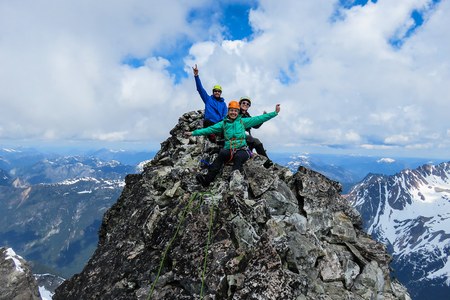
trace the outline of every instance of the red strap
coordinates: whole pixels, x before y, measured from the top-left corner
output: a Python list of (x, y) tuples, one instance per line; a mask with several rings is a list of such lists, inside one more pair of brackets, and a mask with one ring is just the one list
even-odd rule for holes
[(234, 138), (230, 139), (230, 159), (225, 163), (229, 163), (232, 160), (234, 152), (233, 149), (233, 141), (237, 140), (235, 139), (237, 138)]

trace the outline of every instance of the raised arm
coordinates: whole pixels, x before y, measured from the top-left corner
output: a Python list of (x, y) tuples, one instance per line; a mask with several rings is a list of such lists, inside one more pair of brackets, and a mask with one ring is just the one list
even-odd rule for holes
[(194, 67), (192, 67), (197, 90), (202, 100), (205, 104), (209, 100), (209, 96), (205, 89), (203, 88), (199, 75), (198, 76), (199, 71), (196, 63)]
[(275, 107), (275, 111), (257, 116), (248, 118), (243, 118), (242, 120), (246, 129), (252, 127), (259, 125), (277, 116), (280, 111), (280, 104), (277, 104)]
[(199, 129), (195, 130), (191, 133), (192, 136), (196, 136), (213, 134), (217, 134), (222, 133), (223, 129), (223, 121), (221, 121), (219, 122), (206, 128)]

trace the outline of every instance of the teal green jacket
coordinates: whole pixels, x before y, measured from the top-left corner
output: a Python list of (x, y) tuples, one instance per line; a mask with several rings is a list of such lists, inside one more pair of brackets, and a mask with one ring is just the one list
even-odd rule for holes
[(227, 117), (221, 121), (213, 125), (206, 128), (194, 130), (191, 135), (195, 136), (224, 133), (225, 142), (224, 149), (231, 149), (235, 150), (247, 146), (245, 129), (253, 127), (261, 124), (273, 118), (279, 114), (275, 111), (258, 116), (246, 118), (242, 118), (240, 114), (235, 120), (231, 120)]

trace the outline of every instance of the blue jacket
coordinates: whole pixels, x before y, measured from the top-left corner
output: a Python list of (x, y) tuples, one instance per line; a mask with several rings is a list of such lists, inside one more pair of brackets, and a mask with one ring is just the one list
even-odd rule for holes
[(225, 139), (225, 143), (224, 148), (236, 150), (247, 146), (245, 130), (248, 128), (256, 126), (261, 124), (273, 118), (279, 114), (276, 111), (258, 116), (252, 117), (244, 118), (240, 115), (234, 120), (230, 120), (228, 117), (220, 122), (206, 128), (194, 130), (192, 133), (193, 136), (216, 134), (223, 133)]
[(224, 100), (224, 98), (216, 99), (213, 95), (209, 95), (203, 87), (201, 82), (199, 76), (194, 76), (197, 90), (200, 96), (205, 104), (204, 119), (208, 120), (214, 123), (216, 123), (222, 120), (227, 116), (228, 110), (227, 106)]

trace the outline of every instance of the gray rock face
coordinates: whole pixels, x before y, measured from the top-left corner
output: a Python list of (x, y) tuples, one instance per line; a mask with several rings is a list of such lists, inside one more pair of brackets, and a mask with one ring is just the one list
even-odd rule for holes
[(9, 300), (36, 300), (41, 299), (38, 287), (29, 266), (23, 258), (15, 254), (15, 252), (10, 248), (0, 248), (0, 299)]
[(201, 112), (191, 112), (183, 115), (153, 160), (146, 165), (142, 174), (127, 175), (125, 188), (116, 204), (105, 214), (101, 228), (98, 248), (83, 271), (65, 282), (57, 289), (53, 299), (296, 299), (410, 299), (405, 288), (390, 279), (389, 266), (390, 258), (382, 244), (376, 242), (361, 230), (361, 216), (340, 195), (340, 185), (313, 171), (302, 167), (294, 174), (286, 168), (275, 165), (269, 169), (263, 168), (264, 159), (257, 156), (247, 162), (242, 173), (227, 166), (207, 190), (196, 183), (195, 174), (200, 171), (200, 159), (214, 159), (218, 147), (202, 137), (185, 138), (182, 132), (201, 127)]

